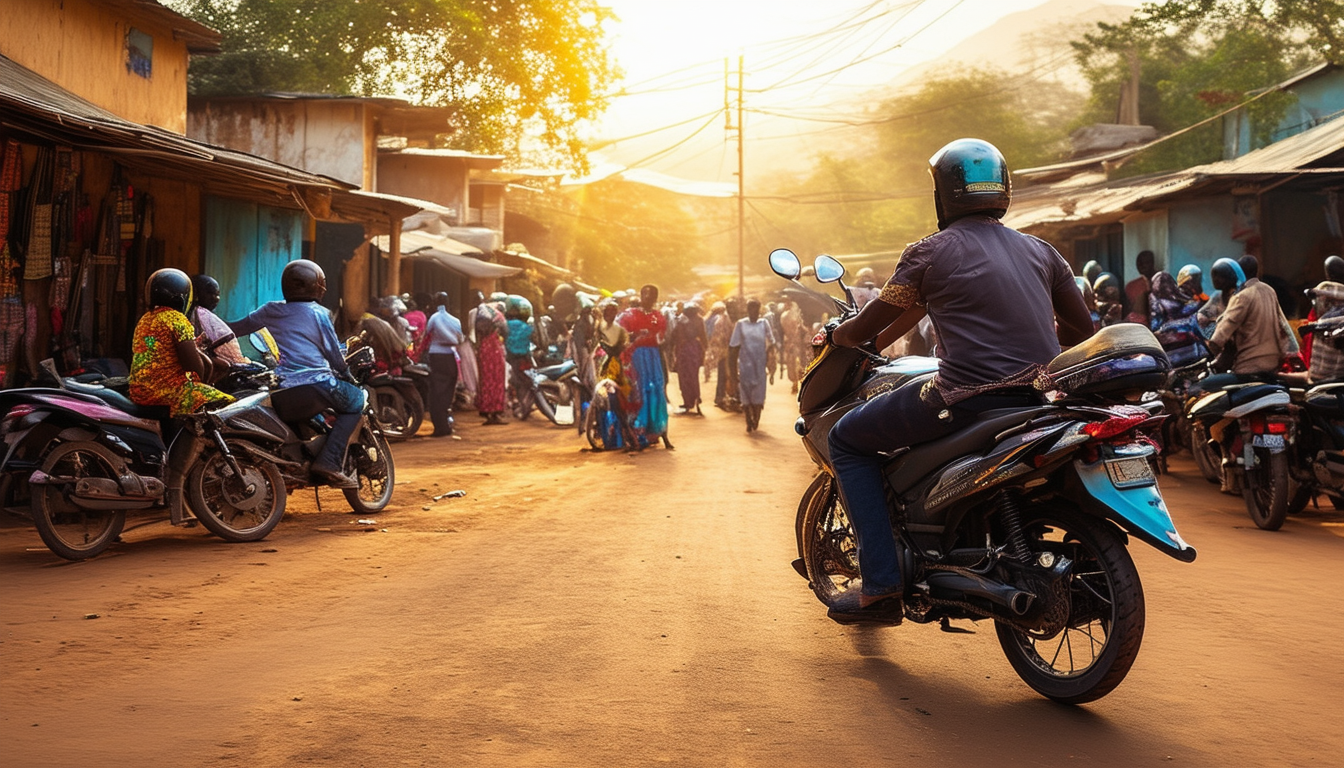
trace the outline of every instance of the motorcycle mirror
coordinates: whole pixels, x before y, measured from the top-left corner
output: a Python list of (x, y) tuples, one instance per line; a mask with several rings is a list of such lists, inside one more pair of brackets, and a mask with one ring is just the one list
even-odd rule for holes
[(829, 283), (838, 281), (844, 276), (845, 272), (844, 266), (834, 258), (826, 254), (822, 254), (817, 257), (814, 262), (814, 269), (817, 280), (822, 283)]
[(801, 264), (796, 254), (787, 249), (781, 248), (772, 251), (769, 255), (769, 264), (774, 273), (787, 280), (796, 280), (801, 273)]

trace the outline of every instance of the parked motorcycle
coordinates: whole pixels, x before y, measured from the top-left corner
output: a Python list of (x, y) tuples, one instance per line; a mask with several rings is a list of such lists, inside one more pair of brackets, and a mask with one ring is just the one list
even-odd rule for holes
[(1223, 480), (1231, 486), (1239, 487), (1250, 518), (1263, 530), (1279, 530), (1288, 514), (1291, 498), (1295, 493), (1290, 473), (1291, 449), (1296, 439), (1296, 421), (1288, 389), (1277, 383), (1233, 382), (1220, 385), (1211, 377), (1201, 382), (1201, 391), (1186, 408), (1186, 416), (1191, 425), (1192, 451), (1202, 474), (1212, 481)]
[[(92, 557), (106, 549), (123, 531), (127, 510), (166, 510), (173, 525), (188, 525), (195, 516), (213, 534), (232, 542), (263, 540), (281, 519), (287, 499), (284, 482), (276, 468), (265, 461), (233, 450), (221, 437), (222, 421), (217, 410), (170, 419), (166, 408), (138, 406), (115, 389), (58, 377), (52, 365), (50, 372), (64, 389), (33, 388), (0, 392), (0, 407), (6, 411), (0, 429), (7, 450), (0, 471), (4, 485), (0, 495), (7, 507), (27, 499), (34, 525), (45, 544), (58, 555), (75, 561)], [(227, 506), (208, 507), (196, 503), (190, 479), (207, 447), (217, 450), (217, 487), (232, 502)]]
[[(237, 455), (266, 466), (288, 491), (324, 483), (309, 473), (313, 462), (323, 451), (330, 429), (315, 403), (289, 396), (286, 390), (247, 396), (209, 414), (214, 418), (217, 438), (203, 450), (186, 483), (193, 508), (213, 515), (234, 513), (248, 502), (231, 491), (228, 455)], [(358, 487), (342, 490), (353, 511), (367, 516), (381, 511), (390, 502), (395, 482), (394, 460), (371, 401), (366, 401), (360, 424), (349, 439), (343, 471), (357, 479)], [(373, 369), (373, 351), (365, 346), (346, 355), (352, 377), (358, 383), (366, 383)]]
[[(1344, 382), (1330, 381), (1306, 388), (1289, 389), (1297, 419), (1295, 439), (1290, 445), (1288, 464), (1291, 476), (1296, 486), (1288, 505), (1289, 514), (1300, 511), (1320, 493), (1326, 494), (1336, 509), (1344, 509)], [(1337, 348), (1344, 348), (1344, 324), (1337, 321), (1306, 326), (1301, 330), (1314, 333), (1317, 344), (1329, 344)]]
[(561, 426), (573, 426), (576, 421), (576, 409), (583, 400), (582, 385), (578, 378), (576, 363), (570, 359), (560, 363), (543, 367), (511, 365), (510, 382), (511, 405), (515, 417), (520, 420), (528, 420), (534, 408), (554, 424)]
[[(1038, 693), (1064, 703), (1084, 703), (1104, 696), (1123, 680), (1138, 653), (1144, 626), (1144, 601), (1138, 573), (1124, 545), (1130, 535), (1181, 561), (1192, 561), (1197, 553), (1177, 533), (1158, 488), (1150, 460), (1156, 448), (1145, 434), (1159, 426), (1158, 405), (1119, 405), (1162, 384), (1170, 367), (1155, 337), (1143, 326), (1121, 323), (1060, 355), (1047, 367), (1060, 399), (1030, 407), (985, 411), (974, 424), (954, 434), (893, 452), (885, 471), (890, 509), (904, 573), (906, 619), (919, 623), (939, 622), (949, 632), (951, 619), (993, 619), (1001, 647), (1017, 674)], [(800, 416), (795, 428), (820, 472), (800, 505), (795, 525), (803, 570), (816, 596), (827, 605), (860, 582), (855, 534), (837, 490), (827, 442), (831, 427), (854, 406), (902, 384), (926, 379), (934, 363), (918, 360), (893, 364), (869, 350), (837, 347), (829, 341), (834, 322), (813, 339), (814, 356), (800, 383)], [(772, 271), (794, 281), (802, 269), (794, 253), (781, 248), (770, 255)], [(819, 282), (840, 282), (845, 268), (824, 255), (813, 265)], [(856, 312), (852, 297), (836, 305), (843, 318)]]
[[(370, 374), (361, 385), (367, 393), (382, 435), (390, 442), (403, 441), (415, 435), (423, 422), (425, 411), (425, 402), (418, 385), (428, 386), (428, 366), (413, 370), (403, 369), (401, 374), (379, 372)], [(347, 340), (347, 350), (352, 352), (361, 349), (372, 349), (362, 333)]]

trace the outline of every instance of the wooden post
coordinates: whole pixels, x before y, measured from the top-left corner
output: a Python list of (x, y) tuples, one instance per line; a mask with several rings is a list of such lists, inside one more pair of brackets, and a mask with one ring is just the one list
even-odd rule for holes
[(391, 227), (389, 235), (389, 249), (387, 264), (387, 276), (384, 284), (386, 295), (396, 295), (400, 293), (400, 280), (401, 246), (400, 240), (401, 220), (397, 218), (390, 219)]

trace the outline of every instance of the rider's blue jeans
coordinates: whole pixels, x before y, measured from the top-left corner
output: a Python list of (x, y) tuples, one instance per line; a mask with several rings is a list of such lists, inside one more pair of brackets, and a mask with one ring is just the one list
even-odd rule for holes
[(850, 411), (836, 423), (829, 436), (829, 449), (843, 501), (857, 538), (862, 591), (866, 595), (883, 595), (902, 591), (902, 580), (894, 535), (887, 507), (883, 468), (889, 458), (882, 453), (943, 437), (973, 422), (977, 413), (989, 409), (1030, 405), (1034, 398), (1017, 394), (984, 394), (968, 399), (946, 409), (949, 419), (940, 419), (938, 410), (920, 400), (921, 379), (878, 396)]

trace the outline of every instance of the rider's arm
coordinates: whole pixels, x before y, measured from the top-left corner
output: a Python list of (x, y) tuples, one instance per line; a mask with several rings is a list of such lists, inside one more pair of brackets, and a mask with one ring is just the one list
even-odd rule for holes
[(904, 336), (920, 322), (927, 315), (927, 308), (923, 305), (915, 304), (907, 309), (891, 324), (878, 334), (875, 345), (878, 350), (884, 350), (893, 343)]
[(320, 310), (313, 315), (318, 319), (321, 351), (334, 373), (343, 374), (349, 369), (344, 357), (344, 351), (337, 336), (330, 317), (325, 310)]
[(194, 339), (179, 339), (175, 344), (175, 350), (180, 364), (184, 371), (195, 373), (198, 381), (204, 382), (209, 380), (210, 374), (208, 358), (200, 351)]
[[(899, 320), (904, 321), (908, 310), (915, 306), (914, 300), (916, 295), (912, 289), (906, 296), (894, 295), (887, 299), (892, 292), (884, 291), (884, 295), (877, 300), (868, 302), (858, 314), (838, 326), (832, 333), (832, 342), (840, 346), (855, 347), (876, 337), (895, 324)], [(904, 330), (908, 331), (923, 316), (922, 306), (919, 310), (919, 316), (914, 318)]]
[(1058, 324), (1058, 336), (1061, 345), (1070, 346), (1078, 344), (1093, 335), (1093, 325), (1090, 312), (1087, 307), (1082, 295), (1071, 281), (1067, 287), (1057, 289), (1052, 299)]
[(1227, 303), (1227, 307), (1219, 319), (1213, 335), (1208, 344), (1211, 351), (1216, 354), (1226, 345), (1230, 338), (1243, 323), (1247, 312), (1249, 303), (1246, 299), (1246, 294), (1239, 293), (1233, 295), (1232, 299)]

